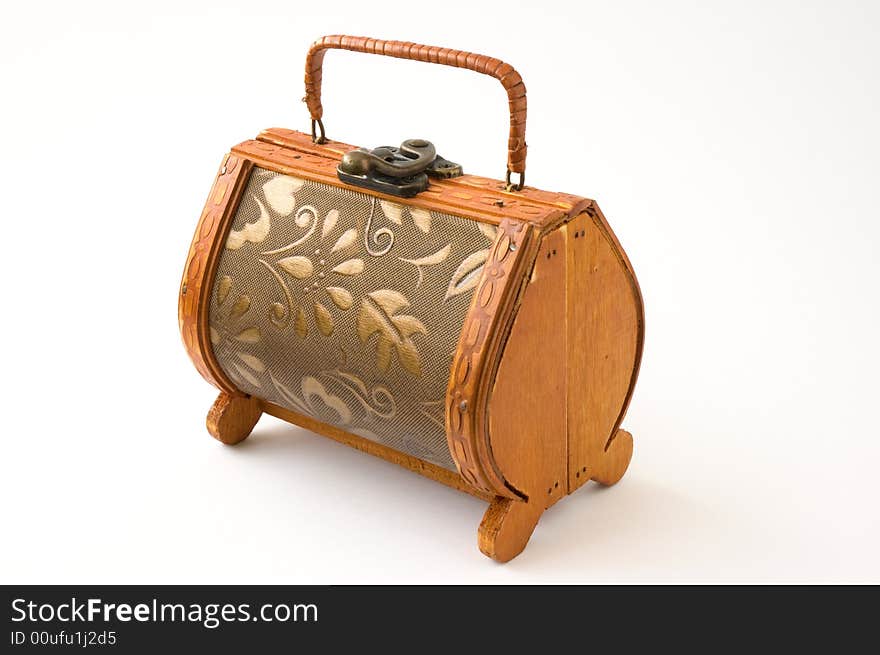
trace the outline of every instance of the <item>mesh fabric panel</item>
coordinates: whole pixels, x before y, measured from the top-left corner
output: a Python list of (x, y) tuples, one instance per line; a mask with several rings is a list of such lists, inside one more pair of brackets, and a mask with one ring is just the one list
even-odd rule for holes
[(455, 471), (447, 445), (444, 421), (444, 403), (452, 359), (479, 274), (495, 235), (495, 228), (472, 220), (378, 200), (366, 194), (255, 168), (243, 195), (221, 257), (213, 287), (210, 310), (211, 341), (218, 364), (241, 391)]

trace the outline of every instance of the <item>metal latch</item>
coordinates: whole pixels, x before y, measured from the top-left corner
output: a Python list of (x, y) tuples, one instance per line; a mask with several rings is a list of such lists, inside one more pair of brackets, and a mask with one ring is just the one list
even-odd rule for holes
[(443, 179), (462, 176), (462, 167), (437, 155), (433, 143), (420, 139), (410, 139), (405, 141), (397, 148), (388, 146), (384, 146), (369, 150), (361, 148), (346, 153), (337, 168), (338, 177), (343, 182), (400, 197), (411, 197), (426, 189), (429, 183), (429, 176)]

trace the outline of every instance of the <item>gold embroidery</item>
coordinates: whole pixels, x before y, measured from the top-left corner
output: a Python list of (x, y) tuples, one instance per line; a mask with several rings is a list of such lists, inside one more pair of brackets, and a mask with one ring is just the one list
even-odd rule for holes
[(341, 250), (343, 250), (353, 245), (357, 240), (358, 234), (356, 228), (350, 228), (343, 233), (331, 249), (331, 253), (335, 253)]
[(398, 358), (403, 368), (417, 377), (421, 372), (421, 365), (417, 349), (410, 337), (416, 333), (426, 334), (426, 328), (416, 317), (408, 315), (394, 315), (400, 310), (409, 306), (407, 299), (401, 293), (388, 289), (371, 292), (362, 302), (357, 325), (358, 335), (362, 343), (366, 344), (368, 340), (373, 334), (378, 333), (377, 348), (377, 365), (382, 372), (387, 371), (391, 361), (392, 347), (396, 347)]
[(356, 259), (351, 259), (344, 262), (335, 267), (332, 272), (350, 276), (361, 274), (364, 270), (364, 263), (362, 259), (354, 258)]
[(237, 334), (235, 338), (239, 341), (247, 343), (256, 343), (260, 341), (261, 335), (259, 328), (255, 327), (251, 327), (243, 330)]
[(404, 262), (415, 265), (418, 272), (418, 277), (416, 285), (416, 290), (420, 287), (424, 279), (424, 275), (423, 266), (435, 265), (443, 262), (448, 258), (451, 248), (451, 244), (447, 244), (445, 247), (433, 254), (416, 259), (399, 258)]
[(452, 276), (444, 300), (447, 300), (457, 295), (473, 289), (477, 285), (480, 273), (484, 265), (489, 253), (489, 249), (474, 252), (463, 260)]
[(399, 204), (384, 200), (380, 200), (379, 203), (386, 218), (397, 225), (402, 225), (402, 215), (403, 207)]
[(230, 231), (226, 244), (226, 248), (230, 250), (236, 250), (243, 246), (246, 242), (260, 243), (265, 239), (269, 232), (271, 227), (271, 219), (269, 214), (265, 207), (259, 200), (255, 198), (260, 210), (260, 216), (256, 222), (248, 223), (239, 231)]
[[(211, 314), (212, 323), (209, 328), (211, 342), (218, 359), (224, 358), (231, 359), (231, 367), (227, 372), (235, 382), (239, 383), (243, 380), (258, 388), (262, 386), (260, 381), (253, 373), (265, 373), (266, 365), (260, 358), (241, 349), (260, 343), (262, 337), (260, 329), (255, 325), (241, 325), (241, 319), (247, 315), (251, 307), (251, 297), (240, 293), (225, 316), (218, 311)], [(220, 309), (226, 306), (234, 282), (229, 275), (221, 277), (217, 285), (217, 304)]]
[(353, 302), (353, 298), (351, 293), (345, 289), (340, 287), (327, 287), (326, 290), (331, 299), (336, 306), (343, 310), (346, 310), (350, 308)]
[(218, 363), (237, 389), (419, 457), (455, 470), (446, 441), (442, 407), (452, 354), (472, 294), (498, 230), (492, 225), (370, 197), (361, 193), (256, 169), (244, 193), (218, 267), (212, 299), (210, 338)]
[(276, 264), (288, 273), (296, 278), (303, 279), (310, 277), (313, 272), (313, 264), (309, 258), (300, 256), (292, 256), (278, 261)]
[(232, 282), (231, 277), (227, 275), (221, 278), (218, 284), (218, 291), (217, 298), (218, 304), (222, 305), (225, 301), (231, 288)]
[(324, 305), (317, 301), (314, 306), (314, 311), (316, 324), (321, 333), (325, 336), (329, 336), (332, 334), (334, 327), (333, 319), (328, 309)]
[(300, 179), (288, 176), (278, 176), (272, 178), (262, 186), (265, 198), (273, 210), (282, 216), (287, 216), (293, 211), (296, 202), (295, 193), (302, 188), (304, 181)]
[(429, 211), (417, 208), (410, 208), (410, 213), (413, 219), (414, 224), (425, 234), (429, 233), (431, 226), (431, 216)]

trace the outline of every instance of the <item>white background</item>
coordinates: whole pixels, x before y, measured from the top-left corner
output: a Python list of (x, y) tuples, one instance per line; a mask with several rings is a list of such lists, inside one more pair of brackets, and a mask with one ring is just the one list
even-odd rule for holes
[[(468, 2), (177, 2), (35, 2), (7, 4), (0, 27), (0, 99), (2, 431), (0, 446), (0, 583), (183, 583), (880, 582), (880, 431), (877, 427), (880, 47), (880, 8), (874, 2)], [(206, 435), (203, 419), (216, 393), (192, 368), (177, 334), (177, 289), (192, 233), (223, 152), (268, 126), (308, 129), (302, 86), (302, 62), (310, 41), (328, 32), (418, 41), (488, 53), (515, 64), (529, 89), (529, 184), (596, 197), (635, 265), (647, 307), (647, 342), (640, 380), (625, 425), (636, 437), (633, 465), (618, 487), (581, 489), (545, 514), (524, 554), (505, 566), (479, 554), (475, 536), (485, 503), (266, 416), (244, 444), (228, 449)], [(498, 82), (466, 71), (333, 51), (325, 60), (325, 122), (332, 137), (369, 146), (423, 136), (471, 172), (499, 177), (505, 169), (506, 99)]]

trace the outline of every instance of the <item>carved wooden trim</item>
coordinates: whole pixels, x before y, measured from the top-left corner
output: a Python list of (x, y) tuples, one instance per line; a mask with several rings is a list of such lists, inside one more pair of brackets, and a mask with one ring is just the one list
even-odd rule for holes
[[(543, 227), (550, 226), (581, 212), (593, 202), (583, 197), (526, 187), (520, 191), (507, 191), (503, 181), (472, 175), (464, 175), (450, 180), (431, 180), (428, 190), (402, 202), (410, 205), (447, 213), (463, 215), (476, 220), (497, 224), (504, 218), (512, 218)], [(309, 135), (291, 130), (274, 128), (262, 131), (256, 140), (243, 142), (232, 150), (260, 165), (285, 173), (309, 177), (336, 186), (342, 186), (336, 174), (336, 166), (344, 154), (356, 147), (337, 141), (329, 141), (322, 145), (314, 144)], [(370, 192), (378, 197), (401, 203), (401, 198)]]
[(180, 289), (178, 314), (180, 332), (188, 354), (199, 373), (209, 382), (221, 390), (234, 395), (241, 395), (225, 375), (215, 360), (209, 337), (209, 300), (220, 252), (240, 196), (249, 176), (253, 163), (232, 154), (227, 154), (223, 161), (200, 218), (190, 247)]
[(496, 465), (491, 452), (486, 408), (491, 379), (497, 367), (504, 336), (514, 312), (514, 302), (519, 291), (524, 262), (531, 263), (533, 255), (529, 248), (532, 230), (526, 223), (505, 218), (499, 225), (498, 237), (493, 245), (472, 300), (470, 309), (463, 327), (452, 366), (446, 400), (446, 421), (447, 439), (452, 456), (462, 477), (478, 489), (509, 498), (517, 498), (521, 495), (509, 487)]

